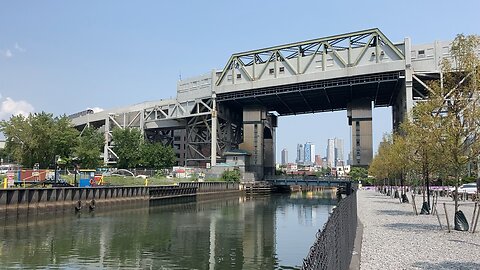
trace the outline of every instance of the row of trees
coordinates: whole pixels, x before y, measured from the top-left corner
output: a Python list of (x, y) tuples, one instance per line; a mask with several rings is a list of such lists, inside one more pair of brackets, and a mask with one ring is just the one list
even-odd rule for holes
[[(406, 181), (413, 182), (417, 179), (421, 179), (422, 184), (428, 186), (432, 178), (442, 179), (443, 183), (450, 183), (455, 185), (456, 191), (462, 179), (468, 172), (469, 165), (478, 164), (480, 153), (480, 61), (476, 51), (480, 45), (480, 36), (470, 36), (458, 35), (451, 45), (451, 59), (443, 59), (441, 80), (431, 82), (428, 86), (428, 98), (417, 103), (409, 115), (411, 121), (405, 121), (394, 134), (385, 136), (378, 149), (378, 153), (370, 165), (369, 173), (379, 179), (399, 179), (402, 183)], [(455, 211), (458, 211), (458, 204), (456, 200)]]
[(171, 146), (165, 146), (158, 142), (149, 142), (144, 139), (139, 129), (123, 129), (115, 128), (112, 133), (113, 138), (112, 139), (115, 146), (115, 153), (120, 157), (116, 165), (120, 168), (138, 168), (136, 167), (162, 169), (171, 167), (175, 164), (176, 160), (175, 152)]
[[(21, 115), (13, 116), (8, 120), (0, 121), (0, 131), (6, 136), (6, 147), (2, 155), (9, 161), (18, 163), (27, 168), (32, 168), (36, 162), (42, 168), (55, 167), (55, 156), (60, 156), (66, 164), (77, 164), (84, 168), (95, 168), (102, 165), (101, 155), (104, 145), (104, 136), (93, 128), (87, 127), (81, 133), (71, 126), (69, 118), (65, 116), (55, 117), (51, 114), (43, 112), (26, 116)], [(175, 164), (176, 158), (172, 147), (163, 145), (159, 143), (152, 143), (145, 140), (138, 129), (118, 129), (113, 129), (113, 136), (112, 140), (115, 147), (115, 151), (119, 158), (117, 168), (134, 168), (139, 167), (157, 169), (169, 168)]]

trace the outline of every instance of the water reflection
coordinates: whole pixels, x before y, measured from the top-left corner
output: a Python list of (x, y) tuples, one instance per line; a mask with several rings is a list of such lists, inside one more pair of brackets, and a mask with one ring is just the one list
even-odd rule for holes
[(336, 201), (331, 193), (298, 193), (290, 195), (277, 195), (253, 197), (243, 196), (209, 200), (173, 205), (144, 207), (132, 207), (128, 209), (90, 213), (83, 213), (77, 216), (69, 214), (46, 217), (30, 217), (26, 220), (4, 220), (4, 224), (0, 232), (0, 268), (73, 268), (91, 269), (95, 268), (126, 269), (289, 269), (298, 267), (313, 241), (316, 231), (323, 226)]

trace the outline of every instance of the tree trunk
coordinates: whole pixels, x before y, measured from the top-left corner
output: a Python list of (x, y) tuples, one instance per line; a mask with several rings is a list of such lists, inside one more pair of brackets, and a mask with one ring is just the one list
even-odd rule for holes
[(455, 180), (456, 178), (455, 187), (455, 214), (458, 210), (458, 201), (459, 199), (458, 188), (460, 181), (459, 177), (458, 176), (459, 174), (456, 170), (455, 175)]
[(423, 182), (422, 189), (423, 202), (427, 201), (426, 200), (425, 195), (426, 177), (425, 170), (423, 167), (422, 177), (423, 179), (422, 178)]
[(404, 180), (404, 175), (402, 171), (400, 178), (401, 191), (402, 197), (405, 193)]
[(428, 168), (427, 166), (426, 176), (426, 180), (427, 196), (428, 208), (430, 212), (431, 207), (430, 209), (430, 193), (429, 176)]

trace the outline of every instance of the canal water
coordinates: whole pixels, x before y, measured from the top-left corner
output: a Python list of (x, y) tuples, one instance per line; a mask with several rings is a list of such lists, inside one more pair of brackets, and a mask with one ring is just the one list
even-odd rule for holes
[(317, 193), (305, 192), (280, 195), (250, 196), (245, 195), (219, 198), (198, 198), (196, 202), (145, 207), (134, 206), (117, 207), (113, 210), (67, 214), (21, 218), (15, 220), (3, 219), (0, 229), (0, 269), (299, 269), (313, 242), (317, 231), (324, 225), (336, 202), (334, 194), (330, 192)]

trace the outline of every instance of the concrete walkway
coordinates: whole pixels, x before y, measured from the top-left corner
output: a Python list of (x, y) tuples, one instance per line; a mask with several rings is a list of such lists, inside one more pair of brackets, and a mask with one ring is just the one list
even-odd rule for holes
[[(447, 233), (445, 215), (443, 203), (447, 203), (447, 211), (452, 225), (454, 206), (451, 198), (440, 198), (438, 202), (438, 210), (443, 229), (440, 228), (437, 216), (433, 215), (415, 215), (411, 203), (400, 204), (399, 200), (370, 190), (359, 190), (358, 195), (358, 214), (360, 221), (363, 225), (363, 233), (360, 260), (360, 269), (364, 270), (385, 269), (463, 269), (467, 270), (480, 269), (480, 223), (476, 233), (452, 231), (451, 233)], [(470, 225), (473, 213), (474, 205), (471, 201), (462, 203), (459, 209), (463, 211)], [(421, 197), (416, 199), (419, 213), (421, 206)], [(408, 194), (410, 201), (412, 196)]]

